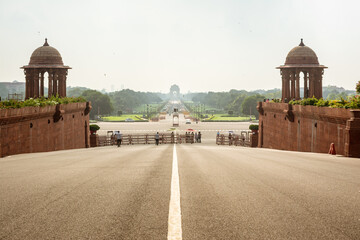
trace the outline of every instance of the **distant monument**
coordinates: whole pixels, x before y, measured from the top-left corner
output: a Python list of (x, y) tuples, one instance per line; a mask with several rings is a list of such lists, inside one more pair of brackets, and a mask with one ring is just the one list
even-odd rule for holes
[(280, 70), (282, 77), (282, 103), (286, 99), (289, 101), (293, 99), (300, 99), (300, 73), (303, 72), (304, 76), (304, 98), (313, 97), (318, 98), (322, 98), (322, 76), (326, 67), (324, 65), (320, 65), (317, 56), (314, 51), (303, 43), (303, 39), (301, 39), (301, 43), (297, 46), (292, 49), (288, 54), (286, 58), (285, 64), (276, 68)]
[(179, 98), (180, 94), (180, 89), (178, 85), (175, 84), (171, 86), (170, 89), (170, 97), (173, 98)]
[(26, 78), (26, 83), (25, 98), (36, 98), (44, 96), (44, 75), (47, 71), (48, 75), (48, 97), (57, 95), (57, 94), (61, 97), (66, 97), (66, 77), (69, 69), (71, 69), (70, 67), (63, 64), (62, 58), (58, 50), (48, 45), (47, 39), (45, 39), (44, 45), (38, 48), (32, 53), (29, 64), (20, 68), (25, 70), (24, 71)]

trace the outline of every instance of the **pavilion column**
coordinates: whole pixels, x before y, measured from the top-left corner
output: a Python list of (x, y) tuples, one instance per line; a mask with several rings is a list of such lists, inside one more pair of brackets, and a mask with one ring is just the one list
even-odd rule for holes
[(55, 97), (58, 93), (58, 76), (57, 72), (54, 72), (53, 75), (53, 94)]
[(288, 71), (287, 70), (285, 85), (286, 83), (286, 96), (288, 103), (290, 100), (290, 82), (291, 78), (290, 74), (292, 74)]
[(291, 100), (295, 98), (295, 72), (293, 71), (291, 71), (291, 92), (290, 96)]
[(318, 83), (318, 93), (319, 99), (322, 98), (322, 80), (323, 70), (322, 68), (320, 72), (319, 70), (318, 80), (319, 78)]
[(43, 97), (44, 95), (44, 71), (41, 71), (40, 75), (41, 73), (40, 80), (40, 97)]
[(309, 92), (310, 96), (308, 97), (312, 98), (315, 94), (315, 90), (314, 92), (315, 88), (314, 74), (313, 69), (311, 72), (310, 70), (309, 81)]
[(48, 71), (48, 97), (51, 97), (53, 95), (52, 88), (53, 90), (52, 83), (53, 79), (53, 75), (52, 71)]
[(31, 69), (30, 71), (29, 84), (30, 82), (29, 87), (29, 98), (33, 98), (34, 94), (34, 76), (33, 69)]
[(24, 71), (26, 80), (26, 86), (25, 95), (25, 99), (26, 99), (30, 98), (31, 80), (31, 76), (30, 71), (29, 69), (25, 69)]
[(67, 70), (64, 70), (61, 76), (61, 89), (62, 87), (61, 95), (62, 97), (66, 97), (66, 80)]
[(300, 71), (296, 71), (296, 86), (295, 95), (295, 99), (298, 100), (300, 99)]
[(38, 70), (34, 70), (33, 77), (33, 91), (34, 91), (32, 96), (35, 98), (38, 98), (39, 96), (39, 72)]
[(58, 93), (59, 97), (62, 97), (62, 90), (63, 92), (62, 85), (62, 81), (63, 83), (62, 76), (63, 75), (62, 71), (61, 71), (57, 73), (58, 83)]
[(285, 83), (286, 79), (284, 70), (281, 70), (282, 80), (282, 102), (284, 102), (285, 96), (285, 92), (286, 92), (285, 88), (286, 84)]
[(308, 98), (308, 79), (307, 74), (308, 74), (307, 72), (303, 72), (304, 74), (304, 98)]

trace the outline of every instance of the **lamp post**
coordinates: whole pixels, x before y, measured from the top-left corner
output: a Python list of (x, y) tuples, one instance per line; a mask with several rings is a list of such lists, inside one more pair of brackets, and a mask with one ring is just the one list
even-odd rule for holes
[(147, 107), (147, 117), (149, 120), (149, 105), (147, 104), (146, 103)]

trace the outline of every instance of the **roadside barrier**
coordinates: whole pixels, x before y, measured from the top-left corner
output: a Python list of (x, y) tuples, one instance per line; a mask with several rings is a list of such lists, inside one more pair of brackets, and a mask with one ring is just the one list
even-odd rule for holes
[(220, 134), (216, 136), (216, 144), (219, 145), (227, 145), (231, 146), (232, 145), (236, 146), (255, 147), (257, 146), (257, 141), (258, 137), (256, 132), (254, 135), (252, 131), (241, 131), (241, 133), (239, 134), (235, 134), (231, 133), (227, 135), (223, 134)]
[[(179, 134), (163, 133), (159, 133), (159, 144), (174, 144), (191, 143), (195, 143), (194, 135), (188, 134), (189, 135), (183, 134)], [(145, 144), (155, 144), (155, 135), (157, 135), (152, 133), (150, 134), (122, 134), (122, 141), (121, 145)], [(115, 145), (117, 144), (117, 140), (115, 135), (101, 136), (96, 135), (97, 141), (97, 146), (108, 146)]]

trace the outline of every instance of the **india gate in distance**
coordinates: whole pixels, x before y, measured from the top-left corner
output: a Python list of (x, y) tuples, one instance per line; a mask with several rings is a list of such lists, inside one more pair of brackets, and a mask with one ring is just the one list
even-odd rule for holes
[(26, 82), (25, 99), (43, 97), (44, 95), (44, 79), (45, 73), (48, 73), (48, 97), (53, 96), (66, 97), (66, 80), (68, 69), (72, 69), (70, 67), (63, 64), (62, 58), (58, 50), (48, 45), (47, 39), (45, 39), (45, 43), (34, 51), (31, 56), (29, 64), (20, 68), (25, 70), (24, 71), (26, 78)]

